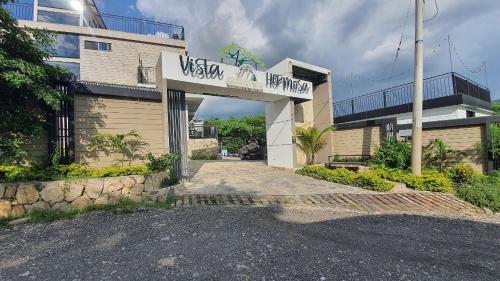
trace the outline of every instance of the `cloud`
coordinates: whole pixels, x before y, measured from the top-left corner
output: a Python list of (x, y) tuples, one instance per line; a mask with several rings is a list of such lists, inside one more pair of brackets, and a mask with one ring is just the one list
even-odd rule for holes
[[(215, 51), (222, 46), (234, 42), (246, 47), (262, 57), (270, 67), (287, 56), (332, 69), (334, 84), (334, 101), (351, 97), (350, 72), (354, 73), (352, 82), (354, 95), (359, 95), (412, 80), (414, 17), (414, 1), (390, 0), (381, 1), (365, 0), (308, 1), (298, 0), (283, 0), (279, 1), (263, 0), (245, 1), (237, 0), (137, 0), (136, 7), (144, 16), (161, 21), (183, 25), (186, 31), (189, 53), (194, 56), (216, 59)], [(500, 0), (471, 1), (467, 0), (437, 0), (440, 12), (434, 19), (425, 23), (425, 75), (430, 76), (447, 72), (450, 68), (447, 35), (451, 34), (456, 51), (452, 49), (454, 70), (486, 85), (485, 72), (477, 75), (468, 72), (461, 62), (472, 68), (481, 65), (483, 60), (487, 62), (489, 85), (495, 98), (500, 98), (500, 86), (497, 81), (500, 74), (500, 40), (497, 40), (500, 23)], [(394, 71), (394, 79), (386, 81), (392, 71), (394, 58), (409, 6), (410, 8), (404, 39)], [(230, 104), (225, 110), (254, 108), (244, 102), (229, 100), (222, 102)], [(425, 9), (425, 17), (429, 19), (435, 12), (434, 1), (428, 0)], [(202, 107), (203, 115), (221, 114), (219, 108)]]

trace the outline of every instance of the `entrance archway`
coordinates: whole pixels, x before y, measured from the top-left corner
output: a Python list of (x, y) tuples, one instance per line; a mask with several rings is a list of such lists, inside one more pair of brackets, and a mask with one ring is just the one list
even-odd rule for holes
[[(329, 70), (287, 58), (272, 67), (265, 72), (255, 70), (250, 66), (245, 64), (238, 67), (163, 51), (156, 66), (157, 80), (157, 88), (162, 94), (164, 126), (164, 143), (169, 145), (165, 148), (166, 152), (178, 153), (182, 155), (182, 160), (176, 164), (176, 171), (185, 178), (188, 174), (187, 142), (188, 138), (188, 119), (185, 98), (186, 93), (229, 97), (266, 102), (266, 133), (268, 166), (294, 169), (302, 160), (298, 155), (295, 143), (295, 108), (300, 105), (303, 123), (307, 121), (310, 126), (323, 127), (332, 125), (333, 119), (332, 111), (331, 74)], [(331, 155), (331, 134), (328, 138), (330, 144), (324, 153), (325, 157), (318, 156), (319, 160)]]

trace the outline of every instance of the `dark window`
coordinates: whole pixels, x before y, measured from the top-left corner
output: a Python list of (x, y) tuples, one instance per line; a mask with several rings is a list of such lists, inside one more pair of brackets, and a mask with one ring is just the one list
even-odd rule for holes
[(57, 66), (59, 66), (73, 73), (77, 80), (81, 79), (80, 78), (80, 64), (78, 63), (68, 62), (50, 61), (45, 62), (50, 65)]
[(59, 57), (78, 58), (80, 57), (79, 36), (71, 34), (58, 34), (55, 39), (55, 43), (53, 47), (49, 50), (53, 56)]
[(85, 47), (85, 49), (95, 50), (106, 51), (111, 51), (111, 43), (102, 42), (90, 41), (85, 41), (84, 45)]
[(38, 5), (47, 7), (56, 8), (62, 9), (77, 10), (81, 9), (81, 4), (80, 0), (38, 0)]
[(39, 10), (37, 20), (43, 22), (55, 23), (69, 25), (73, 25), (77, 26), (80, 25), (80, 16), (78, 15), (68, 14), (64, 13), (52, 12), (41, 10)]
[(475, 117), (475, 112), (467, 110), (466, 112), (466, 116), (467, 118), (471, 118)]

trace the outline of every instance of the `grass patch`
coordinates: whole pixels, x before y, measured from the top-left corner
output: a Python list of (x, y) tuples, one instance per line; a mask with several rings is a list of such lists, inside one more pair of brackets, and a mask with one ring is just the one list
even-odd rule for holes
[[(118, 203), (114, 204), (97, 205), (93, 205), (83, 209), (53, 210), (34, 210), (29, 212), (25, 217), (27, 217), (29, 223), (48, 223), (60, 220), (73, 219), (80, 215), (97, 211), (102, 211), (117, 214), (128, 214), (136, 212), (140, 208), (168, 209), (172, 207), (171, 204), (176, 201), (176, 196), (170, 196), (165, 203), (147, 203), (135, 202), (126, 198), (121, 199)], [(6, 227), (9, 223), (17, 218), (5, 217), (0, 219), (0, 227)]]

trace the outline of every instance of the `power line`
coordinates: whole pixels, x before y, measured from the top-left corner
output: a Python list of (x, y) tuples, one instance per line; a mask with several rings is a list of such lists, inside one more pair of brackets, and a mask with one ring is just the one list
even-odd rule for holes
[[(437, 0), (434, 0), (436, 11), (434, 15), (430, 18), (423, 21), (425, 22), (429, 21), (435, 18), (439, 14), (439, 10), (437, 2)], [(424, 0), (424, 4), (425, 4), (425, 0)]]
[(455, 45), (451, 39), (450, 37), (449, 41), (450, 39), (451, 46), (455, 54), (459, 61), (463, 66), (466, 70), (473, 74), (477, 74), (481, 73), (484, 67), (484, 63), (481, 64), (477, 69), (478, 70), (473, 70), (473, 69), (467, 66), (462, 58), (459, 54), (455, 46)]

